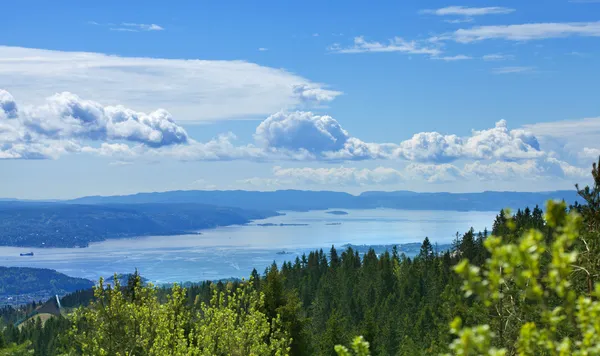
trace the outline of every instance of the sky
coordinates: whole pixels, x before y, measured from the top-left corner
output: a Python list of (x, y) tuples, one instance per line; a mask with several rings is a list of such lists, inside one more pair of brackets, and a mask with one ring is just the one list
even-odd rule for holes
[(543, 191), (573, 188), (575, 183), (588, 184), (592, 164), (600, 154), (600, 0), (508, 1), (340, 1), (264, 2), (154, 1), (51, 2), (23, 0), (2, 5), (5, 15), (0, 23), (0, 197), (40, 199), (191, 189), (234, 189), (257, 190), (296, 189), (348, 191), (397, 190), (468, 192), (491, 190), (514, 191)]

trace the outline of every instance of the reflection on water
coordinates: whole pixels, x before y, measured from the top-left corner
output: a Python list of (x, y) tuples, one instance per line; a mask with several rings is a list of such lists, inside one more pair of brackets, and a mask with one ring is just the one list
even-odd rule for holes
[[(248, 277), (253, 267), (261, 272), (275, 260), (278, 264), (285, 260), (293, 260), (298, 255), (316, 248), (329, 248), (333, 245), (340, 246), (347, 243), (358, 244), (395, 244), (421, 242), (427, 235), (433, 242), (444, 243), (451, 242), (457, 232), (463, 232), (472, 226), (477, 231), (491, 226), (497, 212), (415, 211), (384, 209), (368, 210), (347, 210), (349, 215), (332, 215), (322, 211), (300, 212), (288, 212), (284, 215), (261, 220), (249, 225), (224, 227), (202, 231), (202, 235), (161, 236), (112, 240), (92, 244), (87, 248), (56, 248), (40, 249), (0, 247), (0, 265), (50, 268), (69, 275), (97, 280), (100, 276), (106, 277), (115, 272), (131, 272), (136, 268), (147, 278), (157, 283), (208, 280), (233, 277)], [(308, 224), (303, 226), (257, 226), (257, 224)], [(21, 257), (18, 253), (34, 251), (34, 257)], [(276, 254), (283, 250), (292, 254)]]

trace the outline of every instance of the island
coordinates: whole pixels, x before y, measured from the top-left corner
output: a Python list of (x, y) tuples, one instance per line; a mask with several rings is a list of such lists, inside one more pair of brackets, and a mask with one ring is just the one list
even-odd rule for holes
[(271, 227), (276, 226), (280, 227), (289, 226), (307, 226), (310, 224), (300, 223), (281, 223), (277, 224), (273, 223), (259, 223), (255, 225), (257, 226), (264, 227)]
[(349, 213), (345, 211), (337, 210), (334, 210), (330, 211), (326, 211), (327, 214), (336, 215), (348, 215)]

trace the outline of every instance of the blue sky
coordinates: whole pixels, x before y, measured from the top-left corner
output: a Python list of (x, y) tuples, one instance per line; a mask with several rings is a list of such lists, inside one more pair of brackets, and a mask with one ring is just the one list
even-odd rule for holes
[(600, 102), (597, 97), (600, 72), (600, 1), (555, 0), (543, 2), (493, 1), (285, 2), (180, 2), (176, 5), (157, 1), (105, 1), (100, 3), (21, 1), (6, 5), (0, 33), (0, 197), (55, 198), (95, 194), (116, 194), (177, 189), (326, 189), (350, 191), (411, 189), (421, 191), (539, 190), (571, 188), (575, 182), (587, 183), (589, 167), (600, 152)]

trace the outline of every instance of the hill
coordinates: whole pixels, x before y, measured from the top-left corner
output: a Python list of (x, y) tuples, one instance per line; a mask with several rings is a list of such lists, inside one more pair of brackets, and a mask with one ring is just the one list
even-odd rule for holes
[(189, 203), (163, 204), (96, 204), (92, 205), (53, 203), (0, 202), (0, 245), (9, 246), (38, 247), (85, 247), (90, 243), (112, 238), (154, 235), (170, 235), (188, 233), (196, 230), (228, 225), (248, 223), (252, 220), (277, 215), (273, 212), (241, 209)]
[(34, 301), (47, 300), (56, 295), (61, 296), (74, 291), (92, 288), (94, 283), (87, 279), (71, 277), (53, 270), (47, 269), (20, 267), (0, 267), (0, 305), (13, 305), (22, 304)]

